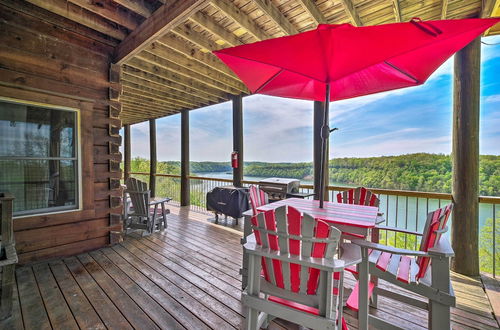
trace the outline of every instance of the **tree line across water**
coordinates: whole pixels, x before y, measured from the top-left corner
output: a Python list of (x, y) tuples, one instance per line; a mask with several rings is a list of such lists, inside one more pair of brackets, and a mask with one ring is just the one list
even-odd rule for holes
[[(376, 188), (451, 193), (452, 168), (450, 155), (418, 153), (397, 156), (392, 156), (361, 158), (337, 158), (329, 161), (329, 176), (331, 182)], [(312, 162), (289, 163), (245, 162), (244, 167), (245, 176), (266, 177), (282, 177), (302, 179), (310, 179), (313, 174)], [(500, 196), (500, 156), (480, 155), (480, 194), (490, 196)], [(190, 162), (190, 173), (228, 172), (232, 170), (229, 162), (211, 162)], [(180, 162), (174, 161), (158, 162), (158, 173), (180, 174)], [(149, 172), (149, 160), (142, 158), (136, 158), (132, 160), (131, 168), (133, 172)]]

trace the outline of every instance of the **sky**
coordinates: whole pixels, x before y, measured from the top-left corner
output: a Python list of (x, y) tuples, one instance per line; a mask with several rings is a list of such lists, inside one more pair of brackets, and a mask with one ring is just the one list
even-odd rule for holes
[[(330, 159), (342, 157), (373, 157), (421, 152), (451, 154), (453, 57), (436, 71), (424, 85), (330, 103), (330, 127), (339, 127), (330, 137)], [(245, 161), (289, 162), (308, 162), (313, 160), (312, 140), (313, 102), (258, 95), (243, 98), (244, 156)], [(231, 102), (219, 104), (190, 111), (190, 156), (192, 161), (229, 161), (232, 150), (232, 113)], [(500, 155), (500, 36), (482, 38), (482, 42), (494, 45), (482, 45), (480, 148), (480, 154)], [(180, 160), (180, 114), (157, 119), (158, 160)], [(149, 128), (148, 121), (131, 126), (132, 148), (132, 157), (149, 158)]]

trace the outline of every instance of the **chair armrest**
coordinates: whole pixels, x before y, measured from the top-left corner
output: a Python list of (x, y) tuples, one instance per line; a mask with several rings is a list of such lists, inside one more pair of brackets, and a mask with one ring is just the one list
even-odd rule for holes
[(337, 272), (342, 271), (345, 267), (345, 261), (337, 259), (333, 259), (306, 257), (295, 255), (287, 253), (280, 253), (280, 251), (275, 251), (268, 248), (263, 248), (251, 239), (244, 244), (245, 252), (251, 255), (256, 255), (261, 256), (280, 261), (298, 264), (303, 266), (310, 267), (325, 271), (333, 272)]
[(354, 240), (351, 242), (357, 245), (358, 245), (362, 248), (377, 250), (394, 254), (402, 255), (415, 256), (425, 256), (429, 257), (430, 255), (428, 253), (421, 251), (410, 250), (397, 248), (380, 244), (375, 243), (366, 241), (364, 240), (356, 239), (358, 240)]
[(378, 225), (374, 228), (381, 230), (385, 230), (403, 233), (408, 234), (416, 235), (418, 236), (422, 236), (422, 233), (417, 232), (401, 228), (387, 226), (379, 225)]
[(168, 202), (173, 199), (172, 198), (168, 198), (168, 197), (166, 198), (158, 199), (150, 201), (149, 205), (154, 205), (162, 203)]
[(340, 255), (339, 259), (345, 262), (345, 267), (355, 265), (361, 262), (362, 258), (361, 254), (361, 250), (360, 246), (350, 243), (343, 243), (340, 247)]
[(452, 257), (454, 256), (454, 252), (452, 248), (450, 243), (446, 237), (441, 236), (439, 240), (435, 246), (431, 248), (428, 249), (428, 253), (432, 256), (447, 257)]

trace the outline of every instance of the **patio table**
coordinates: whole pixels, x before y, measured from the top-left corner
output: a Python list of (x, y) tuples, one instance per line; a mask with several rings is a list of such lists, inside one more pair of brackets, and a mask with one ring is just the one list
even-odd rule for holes
[[(384, 220), (378, 213), (378, 208), (370, 206), (347, 204), (328, 202), (324, 202), (324, 208), (319, 208), (319, 200), (312, 200), (296, 198), (290, 198), (261, 206), (256, 209), (263, 212), (275, 209), (283, 205), (291, 206), (302, 212), (308, 213), (313, 217), (324, 221), (334, 226), (344, 233), (348, 233), (368, 237), (375, 225)], [(245, 245), (248, 236), (252, 234), (251, 221), (253, 214), (251, 210), (244, 213), (244, 235), (240, 243)], [(243, 259), (242, 268), (240, 272), (242, 276), (242, 289), (246, 287), (247, 281), (248, 257), (243, 250)]]

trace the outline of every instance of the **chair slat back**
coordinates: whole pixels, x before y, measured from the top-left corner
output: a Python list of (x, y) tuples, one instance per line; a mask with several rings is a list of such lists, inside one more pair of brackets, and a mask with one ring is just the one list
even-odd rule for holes
[(134, 215), (143, 216), (149, 216), (149, 207), (150, 193), (145, 182), (129, 177), (126, 182), (127, 192), (130, 197), (134, 211)]
[(258, 212), (257, 208), (263, 205), (265, 205), (269, 203), (268, 196), (268, 194), (262, 190), (257, 186), (253, 185), (251, 185), (249, 189), (249, 194), (251, 207), (253, 212), (253, 215), (256, 215)]
[(357, 187), (357, 188), (344, 191), (337, 194), (337, 202), (339, 203), (360, 205), (371, 206), (379, 207), (380, 201), (376, 194), (367, 189), (363, 187)]
[[(453, 208), (453, 204), (449, 204), (444, 207), (438, 209), (432, 212), (428, 213), (426, 222), (421, 240), (420, 247), (420, 251), (426, 252), (437, 244), (442, 234), (441, 230), (444, 230)], [(419, 267), (419, 271), (416, 276), (417, 279), (423, 278), (428, 269), (430, 262), (430, 257), (417, 257), (417, 263)]]
[[(276, 209), (260, 213), (252, 217), (251, 221), (257, 244), (273, 251), (278, 251), (282, 254), (288, 254), (305, 257), (324, 258), (333, 258), (338, 248), (341, 232), (323, 221), (317, 220), (305, 213), (303, 215), (295, 208), (288, 206), (282, 206)], [(263, 256), (262, 261), (263, 273), (265, 280), (280, 288), (303, 294), (316, 295), (320, 276), (320, 270), (289, 262), (285, 262)]]

